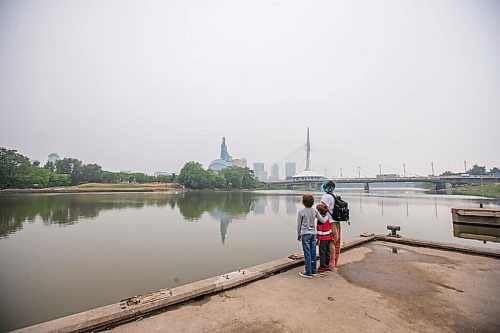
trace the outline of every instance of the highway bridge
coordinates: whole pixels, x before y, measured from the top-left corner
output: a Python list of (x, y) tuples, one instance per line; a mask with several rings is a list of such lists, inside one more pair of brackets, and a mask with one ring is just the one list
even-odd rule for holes
[[(359, 183), (364, 184), (364, 188), (367, 192), (369, 189), (369, 184), (374, 183), (420, 183), (435, 184), (437, 190), (443, 190), (451, 188), (453, 185), (472, 184), (477, 184), (498, 183), (500, 179), (499, 177), (485, 175), (483, 176), (461, 175), (463, 176), (439, 176), (417, 177), (387, 177), (365, 178), (342, 178), (334, 179), (337, 184), (355, 184)], [(285, 186), (292, 188), (299, 185), (304, 185), (311, 189), (320, 189), (320, 186), (325, 179), (295, 179), (272, 181), (266, 182), (270, 185)]]

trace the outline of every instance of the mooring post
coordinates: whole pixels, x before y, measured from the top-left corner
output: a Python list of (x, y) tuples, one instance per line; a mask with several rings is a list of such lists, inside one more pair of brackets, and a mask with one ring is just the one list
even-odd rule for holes
[(399, 226), (387, 225), (387, 229), (392, 231), (391, 232), (391, 233), (387, 235), (393, 237), (402, 237), (396, 232), (401, 230), (401, 227)]

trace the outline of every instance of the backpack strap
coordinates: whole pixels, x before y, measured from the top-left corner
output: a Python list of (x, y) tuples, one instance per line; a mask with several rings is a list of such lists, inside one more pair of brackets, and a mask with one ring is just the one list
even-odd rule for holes
[(335, 221), (333, 217), (333, 210), (335, 206), (335, 202), (337, 199), (335, 195), (331, 192), (327, 192), (327, 194), (331, 195), (334, 199), (334, 206), (332, 210), (332, 211), (331, 213), (329, 209), (327, 209), (327, 210), (330, 215), (332, 219), (332, 221)]

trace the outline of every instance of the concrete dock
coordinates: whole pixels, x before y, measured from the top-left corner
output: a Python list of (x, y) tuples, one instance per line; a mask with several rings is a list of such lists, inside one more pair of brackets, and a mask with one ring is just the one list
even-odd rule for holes
[(294, 259), (288, 258), (230, 273), (184, 286), (147, 295), (19, 330), (21, 332), (79, 332), (109, 329), (113, 332), (330, 332), (500, 332), (500, 251), (385, 236), (369, 236), (357, 239), (344, 245), (338, 269), (307, 280), (297, 274), (303, 269), (300, 255)]
[(500, 261), (496, 259), (446, 251), (375, 241), (355, 248), (341, 255), (341, 266), (335, 271), (310, 279), (301, 278), (298, 274), (301, 267), (234, 289), (199, 300), (155, 316), (114, 328), (112, 332), (124, 333), (133, 332), (339, 332), (500, 332)]

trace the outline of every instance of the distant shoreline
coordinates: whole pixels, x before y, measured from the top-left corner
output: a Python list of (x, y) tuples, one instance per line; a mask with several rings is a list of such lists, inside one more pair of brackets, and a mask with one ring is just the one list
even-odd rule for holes
[(180, 185), (175, 184), (159, 183), (155, 184), (83, 184), (78, 186), (64, 187), (42, 188), (18, 189), (6, 189), (0, 190), (0, 194), (37, 193), (107, 193), (130, 192), (173, 192), (180, 193), (188, 191)]
[(484, 185), (477, 184), (473, 184), (463, 185), (456, 187), (452, 189), (453, 194), (466, 195), (485, 197), (500, 199), (500, 183), (495, 184), (482, 184)]

